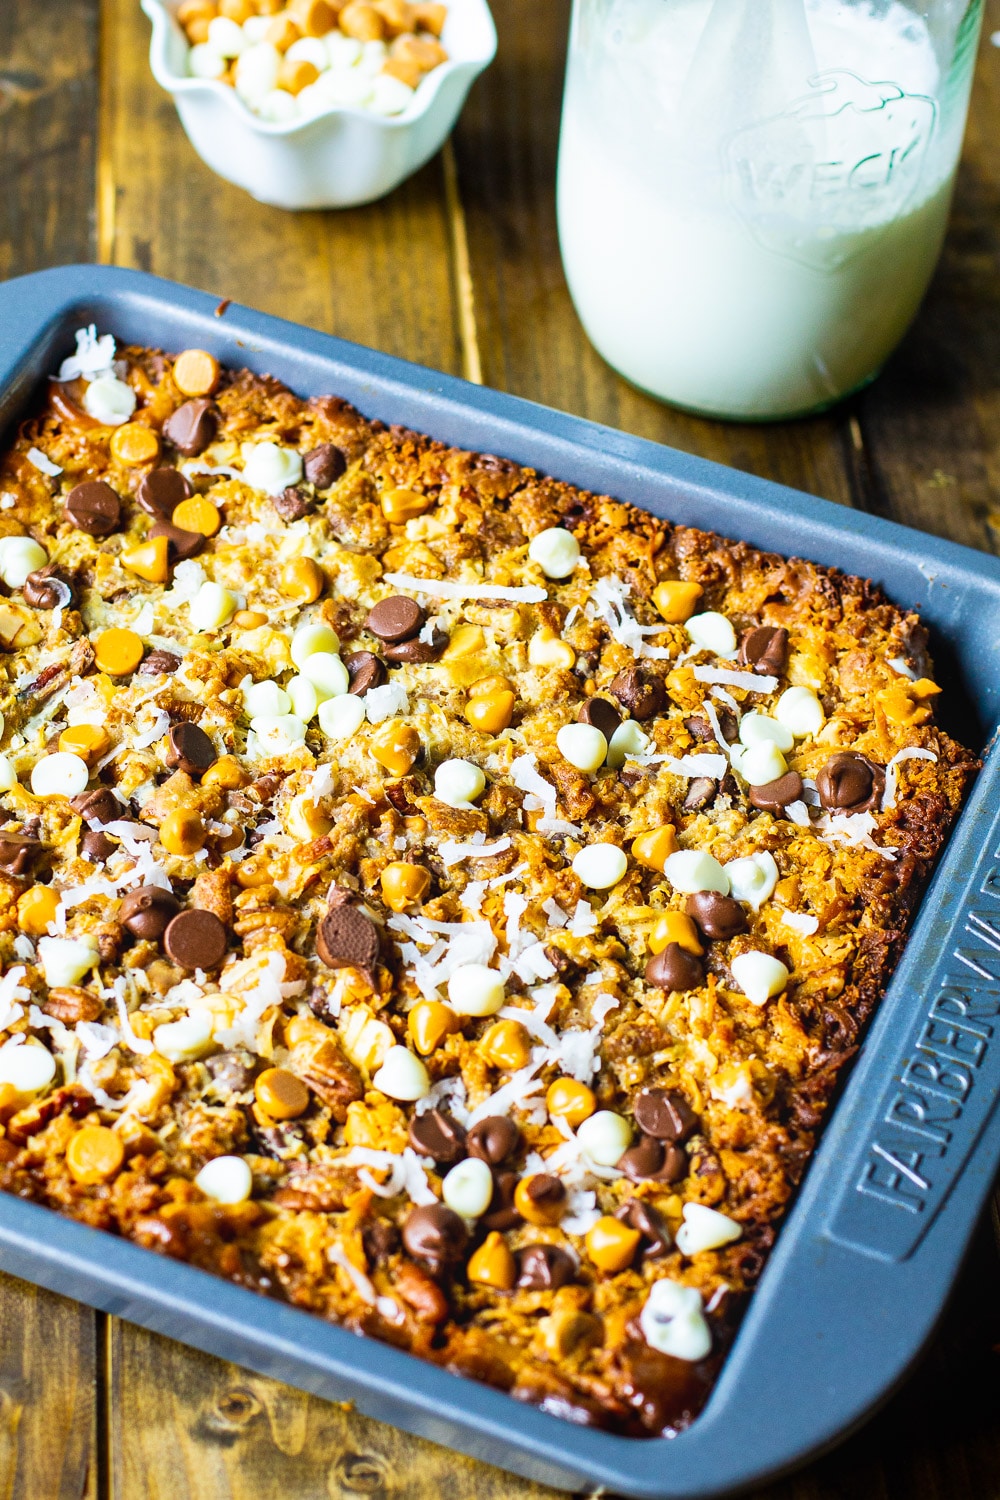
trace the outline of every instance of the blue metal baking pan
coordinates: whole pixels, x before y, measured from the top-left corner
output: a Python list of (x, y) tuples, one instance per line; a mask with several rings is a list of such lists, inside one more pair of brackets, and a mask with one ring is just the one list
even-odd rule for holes
[[(667, 1500), (702, 1500), (739, 1491), (793, 1467), (843, 1437), (891, 1393), (921, 1351), (942, 1310), (1000, 1159), (1000, 804), (997, 755), (991, 753), (924, 900), (914, 931), (706, 1409), (690, 1429), (672, 1440), (636, 1440), (576, 1427), (480, 1385), (20, 1200), (0, 1194), (0, 1268), (185, 1342), (557, 1488)], [(929, 626), (961, 735), (989, 751), (1000, 714), (1000, 560), (233, 305), (217, 317), (215, 298), (132, 271), (72, 266), (0, 284), (0, 428), (14, 421), (40, 382), (72, 348), (74, 329), (92, 321), (121, 340), (178, 349), (193, 345), (211, 350), (223, 362), (274, 374), (302, 395), (336, 392), (369, 416), (421, 430), (460, 447), (505, 455), (588, 489), (621, 497), (655, 514), (874, 578), (898, 604), (917, 608)]]

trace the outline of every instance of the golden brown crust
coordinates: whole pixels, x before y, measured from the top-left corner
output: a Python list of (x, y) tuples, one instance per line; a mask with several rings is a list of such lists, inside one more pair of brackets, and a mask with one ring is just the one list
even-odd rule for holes
[[(811, 1153), (824, 1113), (894, 968), (914, 907), (978, 763), (934, 723), (934, 683), (922, 625), (865, 581), (666, 522), (494, 457), (458, 452), (410, 431), (367, 421), (335, 396), (301, 401), (271, 378), (225, 370), (213, 402), (218, 431), (198, 460), (184, 462), (161, 434), (181, 401), (168, 355), (120, 350), (138, 405), (132, 421), (162, 436), (161, 465), (187, 464), (193, 489), (220, 510), (223, 528), (163, 582), (144, 579), (129, 562), (154, 519), (136, 501), (151, 466), (116, 458), (115, 431), (86, 415), (87, 380), (55, 385), (0, 460), (0, 537), (33, 536), (76, 597), (63, 609), (32, 607), (18, 583), (1, 602), (4, 751), (17, 777), (0, 814), (0, 944), (7, 1067), (11, 1045), (47, 1048), (57, 1060), (51, 1083), (31, 1091), (0, 1083), (0, 1186), (303, 1307), (577, 1420), (639, 1435), (677, 1430), (699, 1410)], [(449, 1166), (412, 1151), (415, 1105), (372, 1082), (391, 1046), (421, 1055), (434, 1103), (463, 1128), (496, 1090), (511, 1084), (492, 1112), (514, 1118), (520, 1141), (495, 1174), (548, 1171), (563, 1183), (562, 1220), (532, 1224), (515, 1212), (491, 1230), (489, 1265), (514, 1267), (524, 1285), (473, 1279), (489, 1225), (471, 1217), (458, 1259), (415, 1246), (413, 1207), (438, 1202)], [(658, 918), (686, 912), (687, 894), (631, 851), (636, 837), (661, 827), (721, 863), (769, 855), (778, 882), (733, 937), (702, 940), (685, 988), (668, 989), (645, 978)], [(291, 634), (311, 622), (333, 627), (344, 659), (368, 651), (398, 693), (385, 718), (333, 740), (315, 717), (291, 743), (249, 729), (247, 681), (289, 684)], [(573, 1076), (632, 1131), (636, 1096), (653, 1087), (686, 1104), (693, 1122), (674, 1142), (674, 1170), (637, 1181), (585, 1158), (545, 1105), (550, 1083)], [(695, 775), (683, 758), (724, 753), (716, 733), (745, 712), (771, 713), (789, 685), (811, 691), (823, 721), (785, 753), (806, 787), (791, 814), (755, 809), (737, 764)], [(736, 631), (788, 632), (776, 685), (749, 691), (749, 666), (694, 647), (685, 623), (665, 623), (653, 591), (677, 579), (700, 586), (697, 611), (724, 614)], [(671, 1243), (691, 1203), (721, 1209), (741, 1236), (714, 1249), (653, 1255), (648, 1231), (623, 1268), (608, 1268), (586, 1230), (628, 1204), (654, 1209)], [(446, 1003), (449, 954), (458, 937), (507, 981), (503, 1020), (521, 1025), (522, 1058), (489, 1035), (498, 1018), (457, 1017), (415, 1052), (414, 1007)], [(32, 794), (32, 771), (80, 724), (103, 733), (88, 788), (111, 787), (120, 807), (102, 852), (66, 796)], [(177, 962), (194, 949), (123, 920), (140, 869), (227, 933), (228, 958), (206, 974)], [(594, 773), (567, 761), (556, 737), (591, 699), (649, 715), (646, 752)], [(639, 1318), (651, 1285), (663, 1277), (700, 1290), (712, 1351), (691, 1361), (649, 1346)], [(240, 477), (251, 446), (267, 441), (301, 455), (334, 444), (338, 476), (320, 490), (301, 480), (273, 500)], [(425, 603), (424, 660), (401, 660), (365, 623), (373, 604), (401, 591)], [(834, 755), (863, 755), (878, 782), (867, 812), (805, 806)], [(122, 498), (121, 525), (109, 535), (86, 535), (65, 511), (73, 486), (100, 478)], [(90, 941), (95, 960), (75, 977), (46, 972), (37, 887), (62, 898), (49, 938)], [(92, 1183), (66, 1165), (69, 1141), (98, 1124), (122, 1139), (123, 1165)], [(103, 632), (132, 629), (146, 654), (181, 658), (176, 670), (110, 676), (101, 669)], [(205, 1163), (232, 1155), (252, 1168), (252, 1199), (216, 1202), (194, 1183)], [(527, 548), (549, 526), (571, 530), (585, 559), (564, 581), (547, 577)], [(766, 1003), (750, 1003), (732, 968), (748, 952), (779, 958), (790, 977)], [(572, 863), (579, 850), (605, 843), (627, 852), (627, 872), (609, 889), (586, 889)], [(435, 768), (456, 757), (483, 769), (485, 792), (453, 807), (436, 795)], [(204, 775), (169, 748), (177, 725), (197, 725), (230, 769)], [(223, 584), (237, 613), (198, 630), (189, 605), (201, 580)], [(362, 960), (339, 927), (320, 928), (337, 909), (376, 924), (378, 955)], [(527, 1272), (546, 1244), (572, 1257), (567, 1281), (546, 1287)], [(392, 907), (382, 875), (394, 863), (418, 867), (416, 900)], [(304, 555), (322, 569), (323, 596), (303, 604), (286, 569)], [(468, 716), (477, 686), (509, 706), (507, 728)], [(409, 763), (372, 757), (387, 729), (412, 734)], [(41, 843), (33, 870), (2, 843), (15, 831)], [(283, 1118), (278, 1104), (304, 1085), (307, 1108)], [(441, 598), (434, 585), (475, 585), (481, 597)], [(386, 574), (424, 579), (427, 591), (392, 587)], [(162, 1031), (186, 1017), (205, 1022), (189, 1036)], [(62, 470), (51, 477), (36, 466), (39, 452)], [(267, 1088), (262, 1069), (294, 1075)]]

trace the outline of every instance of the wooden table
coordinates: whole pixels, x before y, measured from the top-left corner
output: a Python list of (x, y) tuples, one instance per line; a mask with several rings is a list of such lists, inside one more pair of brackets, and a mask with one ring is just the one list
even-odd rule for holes
[[(354, 212), (292, 216), (257, 205), (210, 174), (186, 143), (170, 101), (152, 82), (146, 62), (148, 29), (135, 0), (0, 0), (0, 277), (53, 264), (97, 260), (139, 267), (320, 328), (981, 547), (1000, 547), (1000, 507), (993, 509), (1000, 459), (1000, 54), (987, 39), (1000, 24), (1000, 0), (988, 0), (985, 37), (957, 205), (942, 267), (918, 324), (882, 379), (859, 399), (824, 418), (772, 427), (717, 426), (669, 410), (630, 389), (590, 350), (571, 307), (561, 272), (554, 215), (554, 167), (569, 0), (493, 0), (501, 41), (498, 61), (475, 90), (452, 145), (386, 201)], [(361, 1495), (397, 1500), (542, 1500), (554, 1494), (29, 1286), (0, 1278), (0, 1494), (4, 1500), (344, 1500)], [(759, 1500), (1000, 1500), (1000, 1268), (989, 1226), (984, 1224), (937, 1339), (918, 1373), (864, 1432), (799, 1477), (770, 1486)]]

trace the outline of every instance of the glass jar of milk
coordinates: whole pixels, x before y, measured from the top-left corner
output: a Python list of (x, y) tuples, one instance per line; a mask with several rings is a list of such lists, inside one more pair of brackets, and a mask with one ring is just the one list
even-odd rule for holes
[(702, 413), (741, 419), (772, 419), (820, 410), (873, 378), (914, 317), (940, 253), (964, 127), (983, 0), (574, 0), (558, 172), (559, 234), (565, 269), (575, 306), (596, 349), (628, 379), (662, 399)]

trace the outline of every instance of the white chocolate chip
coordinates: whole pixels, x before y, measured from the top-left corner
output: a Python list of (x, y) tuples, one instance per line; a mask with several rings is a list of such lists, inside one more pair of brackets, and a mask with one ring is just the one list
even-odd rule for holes
[(323, 38), (329, 57), (329, 66), (339, 70), (353, 68), (361, 59), (363, 50), (361, 42), (355, 38), (347, 36), (335, 28)]
[(257, 102), (255, 108), (258, 115), (263, 119), (272, 123), (283, 123), (295, 117), (299, 112), (297, 97), (285, 89), (273, 89)]
[(612, 1111), (601, 1109), (582, 1122), (577, 1130), (577, 1139), (586, 1155), (598, 1166), (614, 1167), (631, 1144), (632, 1128), (624, 1117)]
[(462, 809), (470, 807), (485, 790), (486, 778), (481, 769), (470, 762), (460, 759), (450, 759), (441, 763), (436, 770), (434, 784), (436, 797), (453, 808)]
[(736, 651), (737, 643), (734, 629), (730, 621), (723, 614), (713, 611), (708, 611), (692, 616), (686, 623), (686, 628), (689, 638), (695, 646), (723, 657), (731, 657)]
[(275, 88), (281, 68), (282, 56), (274, 46), (262, 40), (246, 48), (237, 59), (234, 82), (236, 93), (244, 102), (251, 106)]
[(253, 1184), (252, 1173), (245, 1160), (240, 1156), (228, 1155), (217, 1157), (208, 1162), (195, 1177), (195, 1184), (205, 1196), (224, 1204), (236, 1204), (246, 1201), (250, 1196)]
[(271, 495), (280, 495), (287, 487), (295, 485), (302, 480), (303, 470), (302, 457), (295, 451), (270, 441), (245, 446), (244, 455), (243, 480), (246, 484)]
[(200, 43), (191, 47), (188, 56), (188, 71), (191, 76), (205, 80), (220, 79), (225, 72), (227, 64), (225, 58), (207, 43)]
[(210, 632), (223, 626), (230, 620), (238, 607), (238, 601), (235, 595), (220, 584), (212, 581), (202, 583), (197, 593), (188, 605), (192, 627), (199, 632)]
[(573, 871), (584, 885), (590, 889), (599, 890), (609, 889), (618, 883), (626, 874), (628, 865), (627, 856), (618, 846), (608, 843), (600, 843), (581, 849), (571, 862)]
[(731, 894), (736, 900), (746, 902), (756, 911), (772, 896), (779, 877), (779, 871), (773, 856), (767, 852), (760, 852), (753, 855), (732, 860), (723, 867), (730, 880)]
[(8, 1042), (0, 1050), (0, 1083), (9, 1085), (22, 1094), (38, 1093), (52, 1082), (56, 1069), (55, 1059), (50, 1051), (42, 1045), (24, 1044), (12, 1044)]
[(789, 970), (781, 961), (768, 954), (756, 950), (741, 954), (732, 960), (731, 967), (735, 981), (748, 1000), (756, 1006), (763, 1006), (771, 998), (781, 993), (786, 987), (789, 977)]
[(229, 59), (236, 58), (245, 50), (247, 40), (240, 25), (227, 17), (217, 16), (208, 23), (207, 44), (222, 57)]
[(635, 720), (626, 720), (615, 730), (610, 741), (607, 757), (607, 764), (612, 769), (620, 769), (628, 758), (642, 755), (648, 752), (652, 742)]
[(500, 1010), (506, 997), (503, 979), (498, 972), (483, 964), (471, 963), (456, 968), (448, 982), (448, 1000), (453, 1010), (458, 1014), (475, 1017), (491, 1016)]
[(280, 754), (306, 741), (307, 724), (295, 714), (254, 716), (249, 725), (256, 735), (264, 753)]
[(37, 946), (45, 980), (50, 987), (63, 987), (78, 984), (89, 971), (97, 964), (99, 956), (95, 941), (88, 939), (53, 937), (40, 938)]
[(395, 1044), (389, 1048), (381, 1065), (372, 1078), (372, 1086), (394, 1100), (410, 1102), (424, 1097), (430, 1091), (430, 1080), (424, 1063), (404, 1046)]
[(4, 754), (0, 754), (0, 793), (12, 790), (18, 783), (17, 773), (9, 757)]
[(207, 1011), (188, 1015), (174, 1022), (161, 1024), (154, 1029), (152, 1039), (155, 1050), (172, 1062), (184, 1062), (198, 1059), (211, 1047), (213, 1040), (211, 1017)]
[(594, 726), (584, 723), (572, 723), (561, 728), (557, 735), (557, 747), (564, 758), (577, 769), (586, 773), (596, 772), (603, 764), (608, 754), (608, 743), (603, 733)]
[(243, 690), (244, 709), (248, 717), (252, 718), (261, 715), (280, 715), (288, 713), (291, 708), (291, 700), (288, 693), (272, 679), (253, 684)]
[(656, 1282), (650, 1292), (639, 1318), (640, 1327), (647, 1344), (660, 1352), (688, 1362), (699, 1362), (710, 1353), (712, 1345), (711, 1331), (704, 1315), (701, 1295), (697, 1288), (686, 1286), (665, 1278)]
[(348, 670), (339, 656), (332, 652), (315, 652), (308, 655), (301, 667), (301, 673), (317, 690), (321, 698), (340, 696), (348, 692), (350, 681)]
[(529, 558), (539, 566), (548, 579), (559, 580), (569, 577), (580, 561), (581, 551), (579, 544), (570, 531), (560, 527), (551, 527), (534, 536), (529, 548)]
[(781, 752), (772, 741), (766, 740), (753, 745), (739, 753), (731, 756), (733, 766), (750, 786), (763, 786), (782, 777), (788, 772), (788, 766)]
[(44, 567), (48, 561), (48, 553), (39, 543), (29, 536), (9, 536), (0, 539), (0, 578), (7, 587), (13, 589), (22, 588), (29, 574)]
[(674, 890), (688, 894), (695, 894), (706, 891), (713, 891), (725, 896), (729, 894), (730, 881), (722, 865), (712, 856), (701, 850), (684, 850), (669, 856), (664, 864), (664, 873)]
[(372, 93), (367, 107), (375, 114), (389, 116), (401, 114), (408, 106), (414, 97), (414, 89), (403, 81), (390, 74), (382, 73), (373, 80)]
[(819, 733), (825, 721), (825, 715), (820, 700), (814, 692), (804, 687), (789, 687), (779, 698), (775, 708), (775, 716), (791, 733), (797, 740)]
[(291, 701), (291, 711), (308, 724), (317, 714), (320, 703), (320, 694), (313, 682), (303, 675), (297, 675), (290, 679), (287, 685), (287, 696)]
[(318, 653), (338, 654), (340, 647), (340, 641), (335, 631), (325, 623), (315, 622), (299, 628), (293, 635), (290, 647), (290, 655), (295, 666), (301, 671), (307, 658)]
[(469, 1157), (453, 1167), (444, 1178), (442, 1185), (442, 1196), (446, 1205), (461, 1216), (467, 1218), (478, 1218), (488, 1209), (494, 1190), (493, 1176), (488, 1164), (479, 1158)]
[(292, 63), (303, 62), (312, 63), (320, 74), (330, 67), (330, 57), (326, 46), (323, 40), (317, 37), (303, 36), (294, 42), (288, 49), (285, 55), (287, 60)]
[(739, 734), (742, 744), (747, 747), (769, 742), (773, 743), (782, 752), (790, 751), (793, 746), (793, 735), (789, 728), (768, 715), (755, 711), (744, 714), (741, 720)]
[(128, 421), (136, 408), (136, 395), (129, 385), (109, 374), (100, 376), (89, 384), (84, 394), (83, 403), (86, 412), (96, 421), (105, 426), (118, 426)]
[(320, 704), (318, 712), (319, 725), (325, 735), (334, 740), (341, 741), (350, 739), (357, 731), (365, 720), (364, 700), (348, 694), (326, 700)]
[(84, 758), (70, 752), (58, 751), (41, 757), (32, 768), (30, 782), (32, 793), (38, 797), (64, 796), (68, 798), (78, 795), (86, 789), (91, 774)]
[(685, 1256), (692, 1256), (700, 1252), (713, 1250), (740, 1239), (742, 1235), (742, 1226), (728, 1216), (714, 1209), (698, 1203), (686, 1203), (683, 1210), (683, 1222), (677, 1231), (675, 1238), (676, 1247)]

